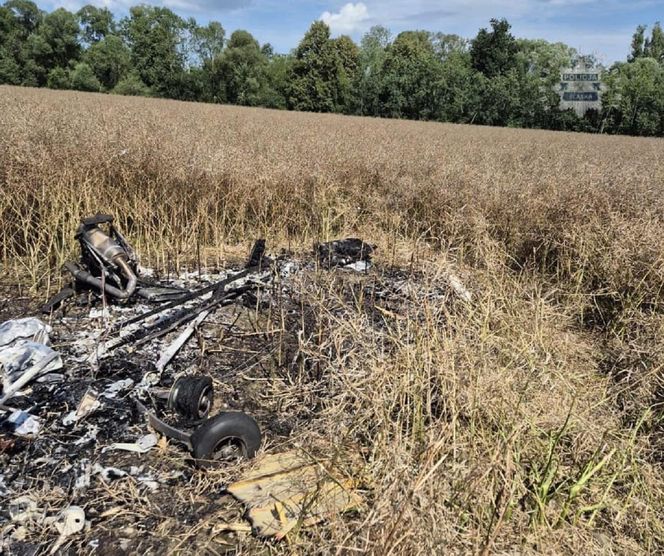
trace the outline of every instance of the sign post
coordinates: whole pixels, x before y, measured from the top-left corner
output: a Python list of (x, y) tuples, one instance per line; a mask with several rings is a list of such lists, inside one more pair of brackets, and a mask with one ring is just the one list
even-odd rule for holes
[(572, 108), (581, 118), (590, 109), (601, 110), (601, 95), (603, 90), (603, 86), (600, 76), (600, 70), (597, 68), (589, 68), (584, 65), (580, 65), (572, 69), (567, 69), (562, 71), (558, 92), (560, 96), (560, 106), (563, 110)]

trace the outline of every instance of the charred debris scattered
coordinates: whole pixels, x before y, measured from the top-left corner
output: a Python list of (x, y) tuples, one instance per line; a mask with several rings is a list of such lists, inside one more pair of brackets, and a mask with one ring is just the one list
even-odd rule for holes
[[(193, 335), (199, 325), (219, 308), (234, 303), (255, 304), (260, 294), (284, 268), (283, 260), (267, 258), (265, 240), (260, 239), (255, 242), (244, 268), (202, 287), (193, 289), (140, 277), (137, 255), (119, 230), (110, 215), (99, 214), (83, 220), (76, 234), (82, 254), (78, 263), (69, 262), (64, 265), (73, 278), (72, 283), (53, 296), (40, 310), (45, 314), (52, 314), (69, 301), (83, 295), (90, 304), (90, 294), (103, 307), (102, 314), (107, 315), (110, 303), (136, 314), (109, 323), (84, 361), (98, 378), (122, 347), (133, 352), (171, 333), (175, 334), (173, 340), (161, 347), (159, 359), (147, 364), (138, 383), (129, 376), (111, 385), (113, 392), (128, 391), (138, 414), (144, 414), (154, 430), (185, 445), (199, 463), (228, 456), (229, 450), (245, 457), (253, 457), (261, 444), (261, 433), (254, 419), (242, 412), (222, 412), (210, 418), (214, 398), (212, 378), (204, 375), (181, 374), (168, 380), (168, 388), (162, 385), (167, 367)], [(10, 414), (2, 423), (5, 429), (19, 436), (34, 437), (40, 430), (39, 404), (32, 405), (29, 411), (5, 405), (32, 381), (58, 383), (68, 381), (64, 375), (53, 373), (64, 368), (61, 356), (49, 347), (50, 327), (33, 317), (7, 321), (0, 326), (0, 346), (3, 351), (3, 387), (0, 410)], [(317, 245), (318, 263), (328, 268), (361, 264), (364, 270), (368, 269), (373, 247), (358, 239), (351, 238)], [(91, 383), (80, 401), (74, 417), (77, 421), (100, 406), (99, 396), (109, 398)], [(196, 426), (192, 432), (184, 432), (160, 420), (154, 410), (158, 400), (163, 401), (166, 408)], [(147, 310), (135, 310), (131, 303), (136, 298), (151, 304)], [(293, 263), (286, 263), (286, 274), (294, 270)], [(26, 434), (26, 423), (32, 424)]]
[[(265, 439), (254, 413), (261, 411), (255, 401), (246, 401), (235, 377), (258, 364), (256, 351), (239, 348), (221, 373), (214, 373), (215, 353), (191, 346), (190, 339), (196, 335), (204, 344), (206, 334), (199, 329), (204, 321), (214, 321), (223, 332), (224, 343), (261, 342), (261, 334), (234, 334), (241, 313), (236, 311), (232, 321), (221, 309), (232, 306), (251, 314), (286, 301), (290, 277), (298, 273), (341, 270), (355, 275), (368, 272), (374, 247), (355, 237), (316, 245), (312, 256), (302, 261), (285, 252), (268, 257), (264, 239), (256, 240), (244, 267), (215, 274), (188, 273), (176, 280), (155, 278), (153, 271), (141, 268), (133, 249), (108, 214), (83, 219), (76, 235), (80, 245), (80, 260), (64, 265), (72, 281), (41, 308), (42, 317), (19, 315), (0, 324), (0, 373), (3, 379), (0, 400), (0, 496), (10, 501), (0, 512), (0, 528), (9, 542), (20, 542), (28, 536), (24, 527), (36, 510), (36, 500), (27, 493), (38, 484), (60, 489), (80, 504), (93, 476), (107, 482), (132, 474), (137, 483), (151, 491), (184, 477), (197, 467), (226, 465), (254, 456)], [(157, 448), (160, 435), (179, 445), (191, 464), (188, 469), (162, 470), (161, 474), (147, 473), (130, 458)], [(70, 505), (48, 521), (59, 534), (52, 545), (57, 548), (80, 529), (82, 508)], [(275, 435), (288, 435), (295, 424), (281, 422), (278, 415), (259, 419)], [(286, 312), (297, 322), (305, 318), (298, 303), (291, 300)], [(215, 398), (215, 386), (223, 385), (224, 399)]]
[[(430, 319), (425, 307), (430, 299), (468, 304), (473, 296), (453, 273), (428, 277), (420, 272), (373, 264), (374, 246), (354, 237), (317, 244), (310, 255), (268, 252), (265, 240), (256, 240), (245, 262), (232, 269), (210, 269), (164, 277), (140, 265), (137, 255), (108, 214), (83, 219), (76, 235), (80, 245), (80, 259), (65, 266), (71, 281), (34, 315), (18, 307), (0, 325), (0, 498), (9, 501), (0, 508), (0, 549), (15, 553), (57, 552), (63, 546), (95, 548), (103, 538), (117, 538), (104, 527), (104, 516), (127, 512), (107, 493), (124, 481), (177, 524), (184, 510), (171, 502), (207, 469), (230, 479), (234, 469), (250, 469), (238, 481), (206, 494), (206, 499), (216, 513), (220, 493), (231, 494), (247, 510), (240, 514), (252, 522), (218, 524), (217, 530), (252, 531), (257, 535), (283, 539), (293, 527), (310, 525), (363, 505), (361, 454), (331, 440), (315, 448), (290, 441), (312, 425), (324, 404), (329, 372), (343, 372), (345, 355), (325, 340), (339, 322), (361, 315), (377, 339), (406, 319)], [(306, 392), (313, 383), (318, 393), (285, 411), (264, 385), (299, 384)], [(130, 523), (117, 536), (128, 551), (142, 551), (147, 546)], [(56, 496), (58, 501), (43, 506), (44, 491)], [(196, 511), (190, 510), (183, 522), (197, 522)], [(145, 530), (155, 524), (146, 518), (136, 524)], [(244, 465), (261, 451), (256, 465)]]

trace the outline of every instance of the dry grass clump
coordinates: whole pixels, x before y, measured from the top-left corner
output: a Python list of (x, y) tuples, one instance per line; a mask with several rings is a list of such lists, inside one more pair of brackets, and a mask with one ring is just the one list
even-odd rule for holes
[[(370, 510), (352, 522), (341, 522), (331, 538), (345, 547), (376, 553), (499, 552), (513, 550), (589, 553), (650, 551), (660, 545), (663, 532), (659, 514), (663, 500), (657, 463), (648, 458), (650, 437), (644, 429), (651, 415), (647, 410), (633, 427), (625, 427), (616, 408), (611, 379), (598, 371), (596, 350), (582, 332), (574, 332), (574, 318), (540, 294), (537, 285), (524, 278), (500, 278), (480, 272), (475, 286), (480, 293), (471, 305), (457, 302), (446, 284), (444, 267), (426, 269), (421, 285), (403, 305), (368, 315), (360, 305), (350, 312), (341, 300), (349, 295), (347, 286), (324, 281), (308, 298), (319, 308), (319, 319), (301, 346), (311, 373), (274, 393), (282, 401), (287, 390), (297, 408), (322, 406), (313, 419), (317, 437), (338, 439), (339, 445), (360, 447), (367, 461), (368, 484), (372, 486)], [(330, 538), (314, 538), (313, 542), (329, 544)]]
[[(261, 235), (273, 246), (307, 246), (316, 240), (354, 234), (378, 243), (379, 264), (409, 270), (414, 286), (383, 298), (370, 283), (353, 284), (324, 274), (301, 286), (300, 295), (312, 318), (297, 325), (298, 351), (266, 385), (265, 410), (309, 416), (311, 427), (296, 432), (298, 442), (329, 451), (340, 445), (356, 447), (366, 462), (367, 508), (298, 536), (273, 550), (423, 554), (449, 552), (651, 553), (664, 549), (664, 484), (662, 480), (664, 370), (664, 144), (661, 140), (595, 136), (345, 117), (0, 87), (0, 260), (3, 278), (44, 294), (56, 285), (59, 265), (76, 252), (72, 234), (82, 214), (112, 212), (146, 262), (164, 268), (192, 261), (200, 249), (204, 264), (223, 263), (228, 251)], [(475, 296), (469, 304), (458, 300), (449, 287), (449, 268), (455, 268)], [(242, 546), (258, 550), (261, 541), (249, 539)]]

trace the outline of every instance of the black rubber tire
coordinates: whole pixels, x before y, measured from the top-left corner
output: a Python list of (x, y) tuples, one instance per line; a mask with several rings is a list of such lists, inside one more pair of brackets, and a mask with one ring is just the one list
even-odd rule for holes
[(250, 416), (241, 412), (223, 412), (207, 420), (192, 433), (191, 438), (192, 454), (199, 464), (209, 464), (220, 458), (214, 456), (216, 451), (226, 443), (238, 444), (242, 457), (253, 458), (261, 444), (261, 431), (255, 420)]
[(171, 396), (169, 399), (169, 407), (188, 419), (195, 420), (205, 419), (208, 415), (213, 403), (214, 397), (212, 383), (212, 379), (208, 376), (184, 376), (177, 379), (173, 387)]

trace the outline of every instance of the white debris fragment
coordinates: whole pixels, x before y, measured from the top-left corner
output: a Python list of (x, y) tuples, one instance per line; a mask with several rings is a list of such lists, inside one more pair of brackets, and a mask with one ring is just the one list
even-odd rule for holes
[(77, 489), (83, 489), (89, 487), (91, 482), (91, 476), (88, 474), (84, 474), (76, 478), (74, 488)]
[(37, 501), (32, 497), (28, 495), (23, 495), (14, 499), (9, 502), (9, 515), (13, 522), (22, 523), (33, 521), (39, 522), (43, 520), (45, 515), (43, 510), (39, 509)]
[(52, 520), (54, 526), (60, 535), (52, 547), (50, 553), (51, 555), (56, 554), (67, 538), (83, 530), (85, 526), (85, 512), (80, 506), (70, 506), (62, 511), (57, 517)]
[(25, 541), (28, 535), (28, 529), (24, 526), (19, 526), (12, 532), (11, 537), (14, 540), (19, 541)]
[(62, 422), (64, 425), (68, 426), (76, 422), (76, 410), (72, 410), (63, 417)]
[(365, 272), (371, 268), (371, 262), (364, 260), (360, 260), (346, 265), (345, 264), (344, 268), (356, 271), (357, 272)]
[(112, 399), (116, 398), (117, 394), (123, 391), (130, 389), (134, 384), (133, 379), (129, 378), (121, 380), (115, 382), (110, 385), (101, 393), (101, 397)]
[(78, 407), (75, 411), (72, 411), (65, 416), (62, 421), (64, 425), (70, 425), (93, 413), (103, 405), (98, 399), (98, 395), (93, 389), (88, 389), (81, 400)]
[(137, 481), (141, 484), (145, 486), (152, 492), (156, 492), (159, 488), (159, 482), (151, 477), (149, 476), (143, 476), (141, 477), (137, 477)]
[(81, 531), (85, 525), (85, 512), (80, 506), (70, 506), (61, 512), (56, 518), (54, 522), (54, 525), (57, 531), (62, 535), (66, 537)]
[(0, 352), (0, 367), (3, 371), (2, 376), (3, 386), (3, 390), (8, 390), (12, 384), (19, 380), (26, 372), (49, 359), (51, 360), (38, 373), (43, 374), (58, 370), (63, 367), (63, 362), (59, 354), (45, 344), (35, 342), (30, 340), (18, 342), (10, 346), (3, 346)]
[(405, 281), (397, 282), (394, 288), (394, 293), (400, 294), (406, 298), (414, 298), (418, 295), (419, 290), (415, 284), (413, 284), (407, 280), (403, 280)]
[(83, 436), (74, 442), (74, 445), (84, 445), (95, 440), (98, 434), (99, 430), (96, 425), (91, 425), (87, 430), (84, 436)]
[(472, 293), (465, 287), (461, 281), (455, 274), (450, 273), (446, 276), (450, 285), (456, 294), (462, 299), (467, 302), (472, 302)]
[(297, 262), (293, 261), (287, 261), (280, 265), (279, 273), (282, 277), (286, 277), (300, 270), (300, 266)]
[(77, 478), (75, 482), (74, 488), (80, 490), (89, 487), (91, 483), (91, 477), (92, 467), (87, 459), (85, 459), (80, 462), (80, 466), (82, 473)]
[(61, 374), (57, 373), (47, 373), (37, 378), (37, 382), (42, 383), (61, 383), (65, 381), (65, 376)]
[(104, 482), (109, 483), (117, 479), (127, 476), (127, 472), (121, 469), (113, 467), (107, 467), (105, 468), (98, 464), (95, 464), (92, 470), (92, 475), (100, 475)]
[(0, 347), (9, 345), (19, 341), (31, 341), (36, 343), (48, 345), (50, 342), (49, 335), (52, 329), (40, 320), (33, 317), (22, 318), (6, 321), (0, 324)]
[(152, 433), (140, 437), (135, 443), (115, 443), (110, 445), (107, 449), (116, 450), (121, 450), (143, 454), (148, 452), (158, 444), (158, 438), (156, 434)]
[(184, 478), (185, 476), (184, 472), (180, 470), (175, 470), (168, 473), (161, 474), (158, 480), (162, 483), (167, 483), (174, 480)]
[(38, 417), (31, 415), (29, 412), (21, 410), (14, 410), (7, 419), (7, 422), (13, 426), (13, 434), (17, 436), (26, 437), (36, 436), (41, 431), (41, 423)]
[(159, 373), (149, 372), (144, 374), (142, 379), (137, 388), (140, 390), (144, 390), (149, 388), (158, 384), (161, 378)]
[(194, 333), (197, 327), (208, 317), (212, 310), (207, 310), (201, 312), (178, 336), (162, 353), (156, 365), (157, 372), (162, 373), (166, 367), (182, 347), (190, 338)]
[(55, 464), (56, 460), (50, 457), (44, 456), (45, 457), (41, 457), (31, 460), (31, 464), (35, 466), (50, 465)]
[(129, 473), (138, 483), (143, 485), (147, 487), (150, 491), (154, 492), (158, 490), (160, 481), (156, 479), (149, 473), (144, 473), (144, 466), (131, 466)]
[(107, 306), (101, 309), (97, 308), (92, 308), (89, 313), (89, 319), (106, 319), (110, 318), (111, 314)]

